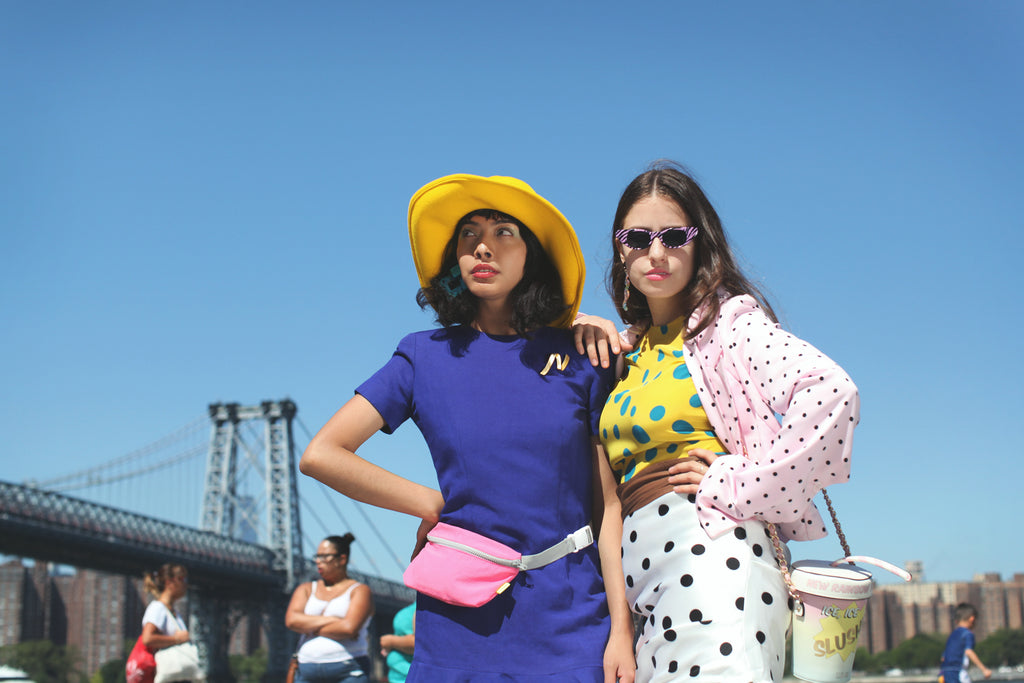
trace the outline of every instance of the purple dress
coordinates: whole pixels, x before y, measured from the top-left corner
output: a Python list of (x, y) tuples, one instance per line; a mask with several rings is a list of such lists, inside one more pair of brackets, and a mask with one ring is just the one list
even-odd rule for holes
[[(539, 552), (591, 521), (593, 506), (592, 440), (613, 379), (611, 370), (596, 369), (575, 349), (570, 331), (542, 327), (530, 337), (487, 335), (462, 326), (411, 334), (403, 339), (388, 364), (357, 389), (383, 416), (388, 434), (411, 416), (428, 444), (445, 502), (441, 520), (480, 533), (528, 554)], [(610, 628), (596, 544), (539, 569), (520, 573), (510, 588), (480, 608), (455, 607), (421, 594), (417, 597), (416, 646), (408, 681), (603, 681), (602, 660)], [(545, 376), (541, 374), (553, 354), (559, 354)]]

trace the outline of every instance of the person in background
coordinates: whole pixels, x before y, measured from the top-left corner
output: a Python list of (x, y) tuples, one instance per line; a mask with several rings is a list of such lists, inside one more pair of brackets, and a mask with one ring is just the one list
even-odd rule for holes
[[(582, 293), (585, 269), (574, 229), (558, 209), (517, 178), (460, 174), (438, 178), (415, 193), (409, 206), (409, 236), (421, 287), (417, 300), (433, 309), (442, 328), (411, 333), (402, 340), (388, 363), (361, 386), (309, 443), (299, 469), (350, 498), (420, 518), (419, 541), (439, 522), (455, 525), (507, 545), (524, 554), (534, 554), (582, 536), (593, 521), (598, 543), (584, 544), (544, 565), (519, 574), (506, 589), (481, 607), (461, 607), (419, 592), (416, 604), (416, 651), (407, 679), (416, 683), (526, 681), (596, 683), (633, 680), (632, 624), (623, 594), (619, 544), (621, 519), (610, 468), (596, 440), (598, 418), (612, 380), (611, 372), (595, 368), (574, 352), (570, 326)], [(415, 421), (429, 448), (441, 491), (418, 484), (362, 458), (356, 452), (376, 431), (392, 432), (408, 419)], [(382, 231), (379, 282), (367, 283), (367, 292), (392, 280), (396, 244)]]
[(295, 677), (295, 683), (361, 683), (369, 681), (370, 663), (368, 655), (368, 624), (373, 612), (372, 596), (369, 587), (348, 576), (347, 570), (351, 545), (355, 538), (350, 532), (342, 536), (330, 536), (322, 540), (314, 557), (321, 580), (300, 584), (294, 591), (286, 613), (285, 624), (288, 628), (301, 634), (297, 652), (298, 668)]
[(143, 617), (142, 643), (152, 652), (189, 641), (190, 637), (184, 621), (175, 608), (175, 603), (187, 594), (188, 580), (188, 572), (184, 566), (176, 564), (164, 564), (156, 571), (144, 575), (144, 585), (146, 592), (153, 596), (154, 600), (148, 605)]
[(127, 659), (125, 669), (125, 680), (129, 683), (153, 683), (156, 673), (155, 652), (188, 642), (190, 637), (183, 620), (174, 605), (187, 593), (187, 570), (181, 564), (163, 564), (158, 570), (144, 574), (144, 588), (154, 599), (147, 607), (142, 620), (142, 631)]
[(415, 602), (398, 611), (393, 619), (393, 633), (382, 635), (380, 639), (381, 653), (386, 659), (388, 670), (388, 683), (405, 683), (411, 663), (415, 644)]
[(979, 611), (970, 603), (959, 603), (955, 610), (956, 626), (948, 638), (941, 658), (939, 683), (971, 683), (969, 672), (969, 667), (971, 663), (978, 667), (986, 679), (991, 678), (992, 672), (982, 662), (974, 650), (975, 644), (975, 638), (973, 630)]
[[(781, 329), (763, 296), (737, 266), (718, 215), (697, 182), (673, 163), (659, 163), (633, 180), (621, 196), (609, 236), (612, 264), (607, 285), (622, 320), (632, 326), (623, 372), (601, 415), (600, 435), (617, 481), (624, 519), (621, 546), (627, 601), (643, 625), (636, 642), (637, 682), (692, 680), (781, 682), (789, 613), (787, 589), (776, 559), (784, 541), (824, 537), (825, 527), (811, 500), (821, 488), (848, 480), (853, 430), (858, 421), (859, 401), (856, 386), (839, 366), (809, 344)], [(611, 349), (623, 348), (607, 320), (579, 319), (576, 348), (597, 363), (591, 326), (601, 328)], [(776, 549), (765, 523), (777, 524), (780, 541)]]

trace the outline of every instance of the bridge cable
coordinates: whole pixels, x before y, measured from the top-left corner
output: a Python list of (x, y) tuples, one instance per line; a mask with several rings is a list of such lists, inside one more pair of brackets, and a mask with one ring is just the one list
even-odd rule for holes
[[(233, 434), (236, 444), (241, 445), (244, 452), (250, 464), (253, 468), (260, 476), (265, 484), (266, 479), (266, 473), (264, 467), (264, 463), (249, 447), (248, 443), (243, 439), (238, 430)], [(246, 422), (244, 426), (240, 426), (239, 429), (245, 428), (249, 430), (250, 436), (261, 446), (266, 450), (266, 446), (261, 435), (259, 435), (251, 425)]]
[[(351, 525), (335, 504), (334, 497), (330, 495), (330, 489), (324, 485), (320, 484), (317, 488), (319, 489), (335, 512), (341, 519), (347, 529), (352, 529)], [(372, 555), (373, 554), (367, 553), (367, 558), (374, 570), (379, 575), (383, 574)], [(330, 534), (329, 529), (319, 517), (314, 514), (314, 516), (328, 534)], [(316, 546), (311, 540), (311, 545)]]
[(102, 478), (94, 476), (94, 472), (98, 472), (101, 468), (97, 467), (89, 471), (84, 471), (77, 474), (89, 474), (90, 478), (84, 481), (68, 483), (62, 486), (52, 486), (53, 482), (66, 480), (71, 477), (64, 477), (44, 482), (38, 482), (35, 486), (56, 492), (63, 492), (76, 490), (114, 483), (153, 472), (191, 459), (205, 452), (208, 448), (204, 445), (192, 448), (172, 456), (168, 459), (133, 470)]
[(169, 444), (183, 439), (187, 434), (196, 432), (200, 427), (208, 427), (209, 417), (205, 415), (189, 423), (168, 435), (148, 445), (105, 463), (76, 472), (47, 480), (31, 482), (31, 485), (41, 488), (48, 488), (78, 478), (84, 478), (97, 472), (123, 464), (132, 460), (139, 459), (164, 448)]
[[(304, 498), (300, 498), (302, 504), (306, 512), (311, 515), (324, 531), (325, 535), (331, 535), (331, 529), (317, 513), (315, 508)], [(308, 528), (303, 526), (303, 535), (307, 545), (315, 549), (317, 545), (314, 538), (309, 535)], [(339, 511), (338, 513), (341, 518), (343, 524), (346, 528), (350, 528), (350, 525), (343, 515)]]

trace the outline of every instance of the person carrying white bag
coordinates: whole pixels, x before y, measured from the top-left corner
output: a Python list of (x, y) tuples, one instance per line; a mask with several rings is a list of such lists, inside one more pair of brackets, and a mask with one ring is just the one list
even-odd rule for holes
[(197, 648), (190, 640), (190, 636), (184, 621), (175, 608), (175, 604), (187, 593), (188, 573), (184, 565), (164, 564), (159, 570), (145, 575), (144, 580), (145, 589), (156, 599), (149, 604), (143, 617), (143, 631), (139, 640), (147, 650), (154, 653), (156, 667), (152, 683), (173, 683), (185, 681), (204, 681), (205, 676), (200, 667)]

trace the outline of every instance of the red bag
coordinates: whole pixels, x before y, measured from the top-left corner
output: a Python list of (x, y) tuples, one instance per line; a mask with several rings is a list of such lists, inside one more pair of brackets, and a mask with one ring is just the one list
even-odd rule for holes
[(126, 675), (127, 683), (154, 683), (156, 668), (155, 655), (143, 644), (141, 634), (128, 658), (126, 665)]

